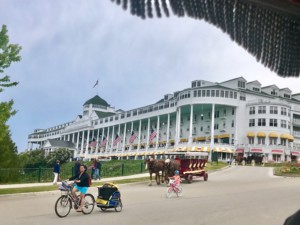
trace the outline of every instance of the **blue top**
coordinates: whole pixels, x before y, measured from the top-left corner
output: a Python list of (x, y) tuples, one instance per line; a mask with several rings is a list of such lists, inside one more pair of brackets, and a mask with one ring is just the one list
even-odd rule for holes
[(53, 171), (55, 173), (60, 173), (60, 165), (56, 163), (55, 163)]

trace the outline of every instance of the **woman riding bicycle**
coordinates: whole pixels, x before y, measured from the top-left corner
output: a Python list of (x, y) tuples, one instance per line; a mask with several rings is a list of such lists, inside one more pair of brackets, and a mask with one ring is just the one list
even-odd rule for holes
[(81, 198), (80, 207), (75, 211), (79, 212), (82, 212), (82, 206), (83, 208), (85, 193), (86, 195), (89, 185), (89, 176), (86, 171), (87, 169), (88, 168), (84, 165), (81, 165), (80, 168), (80, 173), (68, 179), (70, 180), (74, 180), (75, 185), (72, 191), (73, 196), (76, 196), (76, 192), (80, 191), (80, 200)]

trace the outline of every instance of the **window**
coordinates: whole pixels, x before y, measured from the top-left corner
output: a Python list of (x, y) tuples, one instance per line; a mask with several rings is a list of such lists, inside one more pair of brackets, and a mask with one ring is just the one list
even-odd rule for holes
[(218, 123), (214, 124), (214, 130), (220, 129), (219, 128)]
[(230, 98), (233, 98), (233, 91), (230, 91)]
[(194, 93), (194, 97), (197, 97), (197, 90), (195, 90)]
[(198, 97), (201, 97), (201, 90), (198, 90)]
[(281, 107), (281, 115), (287, 115), (287, 108), (283, 107)]
[(192, 88), (196, 87), (196, 82), (192, 82)]
[(211, 97), (215, 97), (215, 90), (211, 90)]
[(215, 118), (219, 118), (219, 111), (216, 111), (214, 117)]
[(224, 90), (221, 90), (221, 97), (224, 97)]
[(270, 119), (269, 122), (269, 126), (276, 127), (277, 127), (277, 119)]
[(225, 98), (228, 98), (229, 96), (229, 91), (225, 91)]
[(259, 88), (253, 87), (253, 91), (259, 92), (261, 90)]
[(206, 93), (207, 97), (210, 97), (210, 90), (207, 90)]
[(281, 120), (281, 128), (286, 128), (287, 126), (286, 120)]
[(270, 106), (270, 114), (278, 114), (278, 107), (276, 106)]
[(216, 97), (219, 97), (219, 90), (216, 90)]
[(257, 138), (258, 140), (258, 144), (265, 144), (265, 137), (259, 137)]
[(226, 110), (225, 108), (223, 112), (224, 116), (226, 116)]
[(232, 115), (236, 114), (235, 113), (235, 109), (233, 107), (232, 109)]
[(234, 99), (237, 99), (237, 92), (234, 92)]
[(264, 118), (259, 118), (258, 121), (258, 126), (266, 126), (266, 119)]
[(206, 91), (204, 90), (202, 90), (202, 97), (205, 97), (206, 95)]
[(258, 114), (265, 114), (266, 112), (266, 106), (259, 106), (258, 109)]
[(231, 127), (234, 127), (234, 120), (232, 120)]
[(249, 119), (249, 127), (254, 127), (255, 125), (255, 119)]
[(277, 138), (269, 138), (269, 144), (272, 145), (276, 145), (277, 143)]
[(238, 87), (241, 88), (245, 88), (245, 82), (244, 81), (240, 81), (239, 79), (238, 83)]
[(249, 144), (254, 144), (254, 137), (248, 137)]
[(251, 115), (255, 114), (255, 107), (250, 107), (249, 112), (250, 116)]
[(240, 95), (240, 100), (242, 101), (246, 101), (246, 96), (243, 94)]
[(203, 131), (203, 126), (201, 126), (200, 129), (200, 131)]

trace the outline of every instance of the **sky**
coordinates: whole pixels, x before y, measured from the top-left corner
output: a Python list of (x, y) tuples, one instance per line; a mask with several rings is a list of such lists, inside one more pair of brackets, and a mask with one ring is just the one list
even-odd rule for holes
[[(128, 110), (145, 106), (159, 101), (166, 94), (170, 94), (190, 87), (193, 80), (205, 80), (215, 82), (221, 82), (243, 76), (248, 82), (257, 80), (264, 86), (275, 84), (280, 88), (289, 87), (294, 94), (299, 92), (299, 78), (282, 78), (259, 63), (256, 59), (219, 29), (201, 20), (172, 16), (168, 18), (156, 18), (143, 20), (134, 16), (109, 0), (0, 0), (0, 25), (7, 25), (10, 43), (19, 44), (22, 48), (21, 53), (22, 61), (14, 63), (5, 71), (5, 75), (9, 75), (12, 81), (20, 82), (17, 87), (9, 88), (0, 94), (0, 101), (14, 100), (14, 108), (19, 112), (8, 121), (13, 141), (16, 143), (19, 152), (26, 150), (28, 135), (33, 133), (34, 129), (44, 129), (67, 122), (73, 121), (77, 116), (82, 114), (84, 103), (97, 94), (116, 109)], [(98, 86), (92, 88), (98, 79)]]

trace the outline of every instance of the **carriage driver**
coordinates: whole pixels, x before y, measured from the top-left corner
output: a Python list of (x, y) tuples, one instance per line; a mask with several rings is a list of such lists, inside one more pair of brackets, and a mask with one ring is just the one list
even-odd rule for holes
[(82, 206), (83, 208), (85, 193), (86, 195), (89, 185), (89, 176), (86, 171), (87, 169), (88, 168), (84, 165), (81, 165), (80, 168), (80, 173), (68, 179), (70, 180), (74, 180), (75, 185), (72, 191), (73, 196), (76, 196), (76, 192), (80, 191), (80, 199), (81, 197), (80, 207), (75, 211), (79, 212), (82, 212)]

